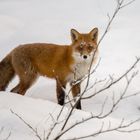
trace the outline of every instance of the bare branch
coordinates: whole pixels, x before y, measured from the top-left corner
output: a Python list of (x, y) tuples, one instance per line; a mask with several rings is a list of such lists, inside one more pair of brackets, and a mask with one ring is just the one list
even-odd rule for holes
[(131, 126), (136, 123), (140, 121), (140, 118), (137, 119), (128, 123), (124, 124), (124, 120), (123, 118), (119, 125), (113, 128), (103, 130), (105, 129), (103, 129), (104, 125), (103, 122), (101, 128), (96, 132), (94, 132), (91, 134), (84, 136), (72, 138), (66, 139), (69, 140), (76, 140), (74, 139), (79, 140), (86, 138), (93, 137), (94, 137), (101, 134), (111, 132), (113, 131), (126, 132), (126, 133), (138, 131), (140, 130), (140, 128), (137, 129), (127, 130), (126, 131), (121, 129), (124, 129), (129, 128)]
[[(138, 72), (134, 73), (136, 72), (132, 73), (131, 77), (129, 79), (127, 76), (128, 72), (126, 75), (123, 76), (126, 77), (126, 86), (120, 97), (115, 101), (115, 96), (113, 93), (113, 99), (112, 97), (113, 104), (111, 109), (107, 113), (103, 115), (103, 112), (105, 104), (107, 100), (107, 97), (105, 100), (102, 106), (101, 112), (97, 115), (95, 115), (91, 114), (91, 116), (85, 119), (75, 123), (76, 124), (74, 124), (70, 126), (66, 129), (61, 131), (61, 133), (54, 139), (56, 140), (60, 138), (60, 137), (71, 129), (78, 125), (82, 124), (83, 123), (92, 119), (102, 119), (108, 117), (111, 113), (112, 115), (112, 113), (116, 107), (122, 100), (127, 99), (123, 96), (125, 95), (127, 91), (129, 86), (136, 75), (137, 73)], [(124, 119), (122, 119), (120, 126), (122, 126), (122, 125), (124, 121)], [(111, 126), (110, 124), (109, 128)], [(112, 80), (113, 82), (113, 79)]]
[[(9, 132), (8, 136), (5, 136), (7, 137), (2, 140), (8, 140), (10, 138), (11, 134), (11, 132)], [(0, 136), (4, 130), (4, 127), (1, 127), (0, 130)]]
[(113, 81), (108, 85), (105, 87), (97, 91), (93, 94), (89, 96), (86, 97), (82, 97), (82, 99), (87, 99), (92, 97), (98, 94), (103, 92), (104, 91), (108, 89), (112, 86), (119, 82), (121, 80), (126, 77), (126, 75), (132, 71), (132, 69), (134, 69), (137, 64), (138, 62), (139, 64), (140, 58), (137, 58), (137, 59), (134, 63), (127, 71), (114, 81)]
[(48, 140), (50, 136), (52, 133), (52, 132), (57, 124), (58, 124), (56, 121), (50, 129), (48, 134), (45, 138), (45, 140)]
[[(89, 74), (87, 78), (87, 82), (84, 90), (80, 95), (79, 97), (69, 112), (65, 122), (64, 121), (64, 125), (63, 125), (61, 130), (65, 130), (64, 129), (67, 123), (71, 116), (74, 109), (78, 103), (82, 98), (88, 87), (90, 79), (90, 73), (92, 65), (92, 63), (94, 59), (98, 48), (100, 44), (106, 35), (110, 26), (118, 12), (119, 12), (123, 3), (123, 0), (121, 1), (118, 0), (119, 3), (118, 4), (115, 11), (114, 12), (112, 17), (111, 17), (109, 22), (108, 23), (104, 33), (103, 34), (97, 45), (97, 48), (94, 53), (92, 57), (92, 60), (89, 68), (89, 72), (88, 72)], [(136, 64), (137, 64), (139, 60), (137, 59), (136, 63), (132, 67), (131, 69), (127, 71), (128, 74), (130, 70), (131, 71)], [(123, 74), (121, 78), (112, 83), (114, 84), (121, 80), (123, 76)], [(105, 90), (106, 89), (101, 89), (100, 91), (96, 92), (97, 94)], [(111, 84), (107, 87), (105, 88), (107, 89), (113, 84)], [(93, 94), (91, 97), (94, 96)]]
[(29, 127), (31, 131), (32, 130), (37, 138), (40, 140), (42, 140), (40, 136), (37, 131), (37, 129), (35, 129), (28, 123), (20, 116), (11, 109), (10, 108), (11, 113), (18, 117), (27, 127), (28, 125), (28, 129)]
[(128, 2), (127, 3), (122, 5), (121, 8), (123, 8), (133, 3), (135, 0), (132, 0)]
[(140, 95), (140, 91), (133, 94), (122, 97), (125, 99), (135, 96)]
[(10, 138), (11, 134), (11, 131), (6, 138), (2, 140), (8, 140)]

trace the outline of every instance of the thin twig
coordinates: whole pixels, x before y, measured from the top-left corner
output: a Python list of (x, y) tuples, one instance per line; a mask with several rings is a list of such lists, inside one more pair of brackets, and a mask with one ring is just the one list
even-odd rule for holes
[[(104, 108), (107, 100), (107, 97), (105, 100), (102, 106), (101, 112), (97, 115), (93, 115), (91, 112), (91, 116), (88, 117), (82, 120), (77, 122), (74, 124), (73, 124), (64, 130), (62, 131), (61, 132), (55, 139), (56, 140), (62, 136), (64, 134), (70, 130), (78, 125), (83, 124), (83, 123), (88, 121), (92, 119), (101, 119), (105, 118), (111, 114), (119, 103), (123, 100), (127, 98), (124, 98), (124, 94), (125, 95), (127, 91), (129, 86), (136, 75), (133, 73), (130, 78), (131, 79), (126, 78), (127, 83), (125, 88), (120, 97), (115, 101), (115, 98), (113, 93), (113, 97), (112, 101), (113, 99), (113, 104), (111, 109), (106, 114), (102, 115), (103, 113)], [(120, 124), (122, 127), (122, 125), (124, 121), (124, 120), (123, 118)], [(109, 129), (111, 125), (112, 124), (109, 124)], [(102, 129), (99, 131), (102, 132)]]
[(10, 137), (12, 133), (10, 132), (7, 137), (2, 140), (8, 140)]
[(134, 69), (137, 64), (139, 63), (140, 59), (140, 58), (137, 58), (137, 59), (133, 64), (127, 71), (114, 81), (113, 81), (108, 85), (105, 87), (97, 91), (93, 94), (89, 96), (81, 98), (84, 99), (86, 99), (91, 98), (96, 95), (103, 92), (104, 91), (108, 89), (112, 86), (119, 82), (121, 80), (129, 73), (133, 70), (131, 69)]
[(130, 131), (126, 130), (127, 131), (123, 130), (125, 131), (121, 130), (127, 128), (140, 121), (140, 118), (137, 119), (128, 123), (124, 124), (124, 122), (123, 118), (119, 125), (113, 128), (103, 130), (103, 124), (101, 127), (98, 131), (91, 134), (89, 134), (85, 136), (83, 136), (72, 138), (66, 139), (69, 140), (80, 140), (85, 138), (94, 137), (101, 134), (110, 132), (115, 131), (123, 132), (127, 133), (131, 132), (140, 131), (140, 128), (136, 129), (128, 130)]
[[(6, 135), (6, 138), (2, 139), (4, 140), (8, 140), (10, 137), (12, 133), (10, 131), (7, 137)], [(4, 130), (4, 127), (1, 127), (0, 129), (0, 133), (1, 135)]]
[(42, 140), (40, 136), (37, 131), (37, 129), (35, 129), (28, 123), (20, 116), (11, 109), (10, 108), (11, 113), (18, 117), (27, 127), (28, 125), (28, 129), (29, 127), (34, 133), (36, 137), (40, 140)]

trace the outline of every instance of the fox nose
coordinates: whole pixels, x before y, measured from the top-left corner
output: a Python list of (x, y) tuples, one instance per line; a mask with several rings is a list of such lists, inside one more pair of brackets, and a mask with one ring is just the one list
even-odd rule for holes
[(87, 55), (83, 55), (83, 58), (86, 59), (87, 59)]

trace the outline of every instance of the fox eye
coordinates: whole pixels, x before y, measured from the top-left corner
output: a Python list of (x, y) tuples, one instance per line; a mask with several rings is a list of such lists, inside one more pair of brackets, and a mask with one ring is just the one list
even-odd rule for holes
[(93, 49), (94, 48), (93, 45), (89, 45), (88, 47), (89, 49)]
[(82, 51), (83, 47), (83, 45), (82, 42), (79, 46), (79, 50), (80, 48)]
[(83, 48), (84, 44), (85, 43), (82, 43), (78, 46), (81, 48)]
[(83, 50), (83, 46), (81, 44), (78, 48), (79, 50)]
[(82, 50), (83, 48), (84, 47), (80, 45), (79, 48), (80, 49)]

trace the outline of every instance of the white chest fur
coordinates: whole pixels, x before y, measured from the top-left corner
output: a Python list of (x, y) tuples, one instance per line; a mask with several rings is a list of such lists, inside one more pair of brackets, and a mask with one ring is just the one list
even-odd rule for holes
[(69, 82), (74, 82), (78, 80), (80, 80), (87, 74), (88, 74), (90, 66), (92, 62), (93, 57), (94, 55), (94, 61), (96, 60), (97, 56), (97, 54), (95, 54), (95, 57), (93, 52), (89, 54), (88, 54), (86, 59), (82, 56), (84, 55), (80, 55), (80, 53), (73, 52), (75, 53), (73, 53), (73, 57), (75, 61), (75, 62), (71, 67), (72, 72), (68, 75), (66, 79), (68, 83)]
[(77, 80), (75, 81), (82, 79), (88, 72), (90, 64), (83, 62), (84, 63), (79, 63), (74, 65), (73, 67), (74, 71), (74, 80)]
[(86, 62), (88, 61), (84, 61), (82, 62), (73, 64), (71, 67), (72, 68), (72, 72), (68, 75), (67, 80), (69, 82), (74, 82), (81, 79), (87, 74), (88, 74), (88, 72), (90, 65), (91, 61), (89, 62), (90, 61)]

